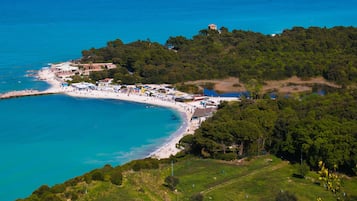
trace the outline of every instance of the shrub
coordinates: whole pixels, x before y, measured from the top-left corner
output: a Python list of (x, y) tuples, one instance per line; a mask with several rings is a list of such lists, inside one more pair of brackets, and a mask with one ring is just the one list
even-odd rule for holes
[(175, 190), (175, 188), (178, 184), (179, 183), (179, 179), (177, 177), (173, 176), (169, 176), (165, 178), (165, 180), (166, 186), (170, 188), (170, 190), (173, 190), (171, 191)]
[(110, 164), (106, 164), (102, 169), (103, 172), (108, 172), (112, 170), (113, 168)]
[(139, 163), (134, 163), (133, 167), (131, 168), (135, 171), (140, 171), (142, 169), (142, 165)]
[(113, 172), (110, 179), (111, 183), (117, 185), (121, 185), (122, 183), (122, 173), (120, 171), (116, 171), (114, 172)]
[(65, 184), (58, 184), (54, 186), (49, 190), (53, 193), (63, 193), (66, 189), (66, 188)]
[(287, 191), (284, 192), (282, 191), (277, 194), (279, 195), (277, 195), (275, 200), (278, 201), (297, 201), (297, 198), (294, 194)]
[(80, 182), (82, 181), (82, 177), (76, 177), (74, 178), (69, 180), (65, 182), (65, 185), (68, 186), (75, 186)]
[(95, 171), (92, 175), (92, 179), (96, 181), (103, 181), (104, 180), (104, 176), (102, 172), (98, 171)]
[(132, 168), (134, 171), (138, 171), (142, 169), (158, 169), (159, 167), (159, 161), (157, 159), (153, 159), (149, 158), (147, 159), (137, 160), (133, 162)]
[(42, 186), (38, 188), (38, 189), (33, 192), (33, 194), (38, 195), (40, 197), (46, 193), (50, 191), (50, 189), (48, 185), (42, 185)]
[(92, 176), (90, 174), (86, 174), (82, 177), (84, 177), (84, 182), (85, 180), (86, 184), (90, 184), (92, 181)]
[(191, 84), (178, 84), (175, 86), (177, 89), (177, 90), (193, 94), (197, 94), (202, 93), (202, 89), (201, 91), (200, 88), (198, 86)]
[(71, 200), (74, 201), (78, 200), (79, 197), (76, 193), (72, 192), (71, 191), (70, 196)]
[(235, 87), (241, 87), (243, 86), (239, 83), (236, 83), (231, 86)]
[(215, 154), (215, 158), (217, 159), (224, 160), (228, 161), (237, 159), (237, 154), (234, 152), (229, 153), (223, 154), (224, 153)]
[(195, 193), (197, 194), (192, 195), (190, 199), (192, 201), (203, 201), (204, 196), (200, 193)]
[(294, 165), (295, 169), (295, 173), (296, 172), (294, 175), (295, 177), (304, 178), (308, 172), (309, 172), (310, 168), (306, 163), (306, 162), (301, 163), (303, 164), (296, 164)]
[(61, 199), (55, 195), (53, 194), (46, 194), (42, 199), (42, 200), (51, 201), (61, 201)]
[(200, 85), (204, 88), (211, 90), (213, 90), (215, 86), (215, 83), (209, 82), (204, 83), (203, 85)]
[(187, 135), (183, 137), (182, 137), (180, 141), (179, 142), (179, 146), (184, 148), (184, 149), (186, 152), (190, 152), (191, 150), (191, 145), (193, 144), (194, 140), (194, 135)]
[(18, 199), (15, 201), (41, 201), (41, 200), (37, 195), (33, 194), (31, 195), (30, 196), (30, 197), (23, 199)]

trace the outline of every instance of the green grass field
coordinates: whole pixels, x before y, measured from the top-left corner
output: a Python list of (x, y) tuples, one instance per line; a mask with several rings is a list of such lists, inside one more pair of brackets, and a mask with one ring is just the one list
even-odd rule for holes
[[(179, 183), (177, 186), (177, 191), (171, 192), (164, 184), (164, 179), (171, 174), (171, 164), (165, 164), (156, 170), (142, 170), (138, 172), (131, 171), (125, 172), (122, 186), (116, 186), (109, 183), (111, 182), (93, 182), (87, 185), (83, 184), (76, 187), (79, 190), (87, 189), (87, 194), (78, 200), (92, 201), (96, 200), (104, 201), (127, 200), (137, 201), (142, 200), (154, 201), (169, 200), (190, 200), (191, 196), (198, 193), (202, 194), (205, 201), (214, 200), (220, 201), (249, 200), (273, 201), (279, 191), (288, 191), (296, 195), (299, 201), (315, 201), (317, 197), (321, 197), (325, 201), (335, 201), (333, 194), (327, 191), (322, 187), (316, 183), (317, 174), (313, 172), (308, 173), (307, 178), (303, 179), (292, 177), (294, 170), (292, 165), (273, 156), (267, 155), (237, 163), (220, 161), (209, 159), (190, 158), (182, 159), (174, 164), (174, 175), (179, 178)], [(357, 198), (357, 178), (344, 178), (344, 190), (353, 198)]]

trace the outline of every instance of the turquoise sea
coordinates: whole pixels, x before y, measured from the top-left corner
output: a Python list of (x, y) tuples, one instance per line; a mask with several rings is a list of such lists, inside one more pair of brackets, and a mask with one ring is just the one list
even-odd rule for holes
[(166, 138), (180, 126), (181, 121), (179, 113), (160, 107), (154, 107), (143, 104), (130, 103), (114, 100), (105, 100), (74, 98), (62, 95), (52, 95), (37, 97), (27, 97), (1, 101), (1, 112), (0, 116), (1, 128), (0, 156), (1, 160), (0, 172), (1, 200), (5, 197), (9, 200), (21, 196), (26, 196), (42, 184), (52, 185), (84, 173), (107, 164), (118, 165), (133, 159), (144, 158), (160, 144), (164, 143)]
[[(46, 89), (49, 85), (25, 76), (28, 70), (36, 70), (50, 63), (79, 58), (83, 49), (104, 46), (108, 40), (119, 38), (125, 42), (149, 39), (163, 44), (169, 36), (182, 35), (190, 38), (211, 23), (231, 29), (241, 29), (261, 32), (265, 34), (279, 33), (283, 30), (295, 26), (357, 26), (357, 1), (351, 0), (329, 1), (317, 0), (313, 1), (303, 0), (290, 1), (276, 0), (151, 0), (124, 1), (120, 0), (61, 0), (57, 1), (41, 0), (0, 0), (0, 93), (21, 89)], [(134, 158), (143, 157), (162, 142), (180, 126), (181, 120), (176, 112), (160, 107), (146, 107), (145, 105), (109, 100), (80, 99), (59, 95), (32, 97), (0, 101), (0, 200), (7, 201), (27, 196), (41, 184), (55, 184), (107, 163), (117, 165)]]

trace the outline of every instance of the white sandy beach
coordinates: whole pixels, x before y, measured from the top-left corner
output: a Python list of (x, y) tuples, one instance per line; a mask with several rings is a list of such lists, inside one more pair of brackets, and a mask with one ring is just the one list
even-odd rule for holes
[(192, 113), (191, 105), (166, 101), (151, 97), (143, 96), (133, 94), (127, 95), (129, 94), (111, 92), (107, 91), (99, 91), (95, 90), (89, 91), (77, 91), (73, 90), (64, 92), (68, 95), (76, 97), (91, 98), (114, 99), (133, 102), (137, 102), (147, 104), (154, 105), (171, 108), (178, 110), (182, 116), (184, 122), (180, 129), (178, 130), (182, 131), (178, 133), (176, 132), (174, 136), (170, 136), (170, 140), (164, 145), (149, 155), (150, 157), (154, 157), (159, 159), (166, 158), (170, 157), (170, 155), (174, 155), (180, 151), (180, 150), (176, 148), (176, 145), (179, 141), (186, 133), (187, 129), (194, 130), (195, 125), (191, 124), (190, 121)]
[[(165, 107), (174, 109), (180, 112), (184, 121), (179, 130), (172, 134), (169, 138), (167, 142), (155, 151), (148, 155), (148, 157), (152, 157), (160, 159), (167, 158), (181, 151), (175, 146), (183, 136), (187, 134), (193, 134), (195, 130), (199, 127), (199, 121), (191, 121), (192, 116), (195, 108), (200, 106), (199, 102), (192, 102), (186, 103), (176, 102), (173, 100), (167, 100), (163, 98), (152, 97), (131, 93), (130, 94), (110, 91), (91, 90), (81, 91), (77, 90), (72, 87), (62, 87), (61, 82), (54, 74), (50, 69), (44, 69), (39, 72), (39, 78), (44, 81), (48, 82), (52, 86), (48, 91), (59, 93), (63, 93), (74, 97), (93, 98), (110, 99), (114, 99), (126, 101), (135, 102)], [(225, 100), (236, 100), (238, 99), (226, 98), (216, 98), (216, 101)]]

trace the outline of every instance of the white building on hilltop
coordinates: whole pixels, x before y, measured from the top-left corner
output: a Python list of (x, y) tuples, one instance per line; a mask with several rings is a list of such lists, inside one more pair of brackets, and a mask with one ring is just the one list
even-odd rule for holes
[(215, 24), (209, 24), (208, 27), (209, 30), (217, 30), (217, 25)]

